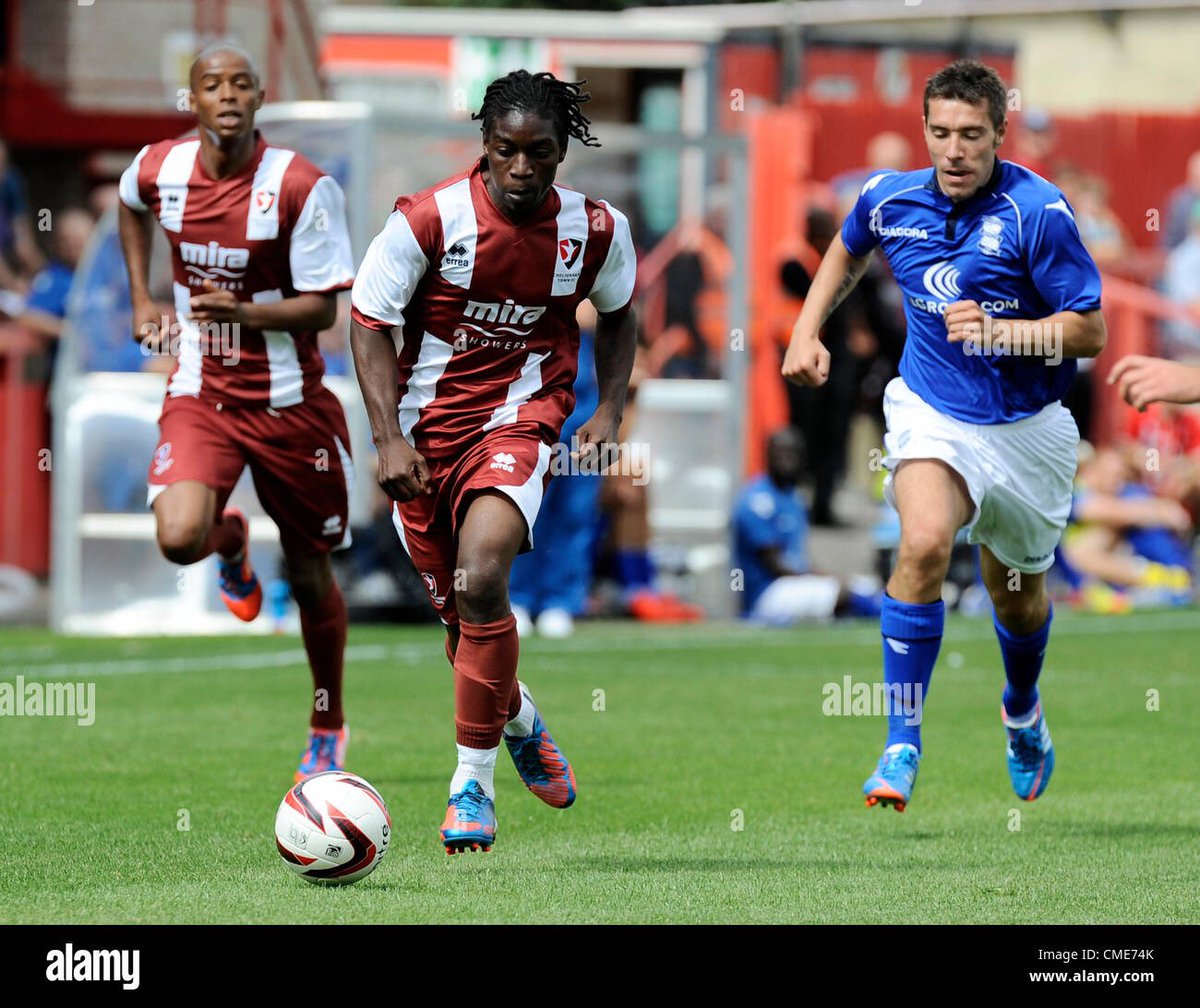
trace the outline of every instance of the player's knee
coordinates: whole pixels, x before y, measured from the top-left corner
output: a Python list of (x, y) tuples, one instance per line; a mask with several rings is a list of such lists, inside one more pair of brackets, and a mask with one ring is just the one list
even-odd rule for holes
[(942, 530), (931, 527), (920, 526), (904, 531), (900, 547), (899, 561), (915, 573), (930, 577), (942, 578), (948, 569), (952, 547), (952, 538), (945, 535)]
[(1009, 583), (1005, 582), (990, 589), (989, 592), (997, 617), (1001, 624), (1014, 633), (1023, 636), (1037, 631), (1045, 621), (1048, 611), (1048, 600), (1044, 593), (1031, 594), (1010, 588)]
[(326, 599), (333, 586), (332, 570), (327, 557), (298, 557), (294, 554), (288, 554), (287, 563), (290, 591), (301, 609), (317, 607)]
[(157, 537), (160, 550), (166, 559), (176, 564), (187, 565), (202, 559), (210, 530), (201, 522), (168, 518), (159, 519)]
[(500, 561), (494, 558), (484, 557), (472, 561), (462, 566), (456, 574), (458, 581), (455, 591), (458, 607), (474, 622), (485, 619), (506, 606), (508, 595), (508, 572)]

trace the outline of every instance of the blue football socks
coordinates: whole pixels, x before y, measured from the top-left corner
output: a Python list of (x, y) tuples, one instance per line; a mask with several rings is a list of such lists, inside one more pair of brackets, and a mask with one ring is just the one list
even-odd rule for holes
[(1018, 720), (1032, 711), (1038, 701), (1037, 681), (1043, 665), (1053, 614), (1052, 606), (1045, 622), (1037, 631), (1026, 636), (1015, 635), (994, 618), (994, 627), (999, 641), (1007, 682), (1003, 696), (1004, 709), (1010, 720)]
[(920, 725), (923, 708), (933, 668), (939, 651), (944, 629), (945, 609), (942, 600), (927, 604), (903, 603), (885, 594), (882, 602), (881, 627), (883, 650), (884, 680), (889, 700), (887, 746), (904, 742), (921, 748)]

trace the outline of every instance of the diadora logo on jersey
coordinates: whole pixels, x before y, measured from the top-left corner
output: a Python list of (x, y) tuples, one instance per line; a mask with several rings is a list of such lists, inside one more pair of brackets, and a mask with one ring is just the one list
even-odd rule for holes
[(186, 270), (201, 280), (206, 279), (218, 282), (225, 280), (239, 280), (243, 278), (249, 262), (249, 250), (245, 248), (231, 248), (222, 246), (214, 240), (206, 244), (200, 243), (180, 242), (180, 254)]
[(450, 246), (446, 251), (443, 257), (443, 264), (448, 266), (461, 268), (470, 265), (469, 250), (461, 241), (457, 241)]
[(922, 280), (926, 290), (934, 297), (930, 299), (909, 295), (909, 302), (919, 309), (936, 314), (944, 314), (948, 303), (958, 300), (961, 294), (959, 283), (961, 274), (957, 267), (947, 261), (942, 260), (929, 267), (924, 273)]
[(512, 473), (515, 471), (516, 458), (510, 453), (502, 452), (497, 454), (492, 458), (494, 459), (490, 466), (491, 469), (497, 469), (505, 472)]
[(890, 647), (896, 654), (905, 655), (909, 654), (910, 645), (908, 642), (902, 641), (889, 637), (884, 637)]
[(1001, 256), (1004, 225), (1003, 220), (997, 216), (989, 215), (982, 218), (981, 227), (981, 232), (978, 244), (978, 248), (981, 253), (994, 256)]
[(254, 192), (252, 196), (252, 204), (257, 211), (264, 214), (269, 212), (275, 201), (277, 194), (274, 190), (260, 189)]
[(421, 576), (428, 590), (431, 599), (435, 606), (442, 607), (445, 602), (445, 595), (438, 595), (436, 580), (432, 574), (422, 572)]
[(924, 228), (904, 226), (884, 226), (882, 219), (882, 208), (877, 208), (871, 212), (869, 220), (869, 230), (880, 237), (891, 237), (914, 238), (924, 240), (928, 238), (927, 232)]
[(580, 239), (572, 238), (567, 238), (559, 241), (559, 253), (561, 261), (567, 269), (572, 268), (578, 259), (583, 248), (583, 243)]
[(322, 535), (327, 536), (342, 535), (343, 531), (342, 520), (340, 516), (334, 515), (325, 520), (323, 526)]

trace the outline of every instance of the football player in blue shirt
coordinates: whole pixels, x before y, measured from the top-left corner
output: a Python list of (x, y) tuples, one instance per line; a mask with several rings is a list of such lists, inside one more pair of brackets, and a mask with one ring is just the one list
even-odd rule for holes
[[(1082, 244), (1071, 207), (1057, 188), (1028, 169), (996, 157), (1005, 135), (1007, 92), (996, 72), (975, 61), (961, 60), (942, 68), (926, 82), (923, 123), (932, 169), (871, 175), (819, 269), (794, 330), (783, 368), (784, 377), (802, 385), (820, 385), (828, 378), (829, 354), (818, 339), (824, 320), (864, 273), (874, 248), (880, 246), (904, 295), (908, 335), (899, 370), (885, 393), (887, 496), (900, 513), (901, 543), (881, 613), (884, 679), (892, 696), (926, 695), (945, 626), (941, 592), (955, 535), (964, 525), (980, 548), (982, 575), (995, 609), (994, 620), (1007, 680), (1002, 700), (1009, 773), (1017, 796), (1032, 801), (1044, 791), (1054, 767), (1054, 752), (1037, 690), (1053, 612), (1043, 582), (1070, 510), (1079, 431), (1060, 401), (1076, 370), (1075, 358), (1096, 356), (1106, 342), (1098, 270)], [(922, 750), (919, 718), (905, 717), (898, 702), (889, 718), (886, 750), (863, 788), (868, 805), (891, 805), (902, 812), (911, 797)]]

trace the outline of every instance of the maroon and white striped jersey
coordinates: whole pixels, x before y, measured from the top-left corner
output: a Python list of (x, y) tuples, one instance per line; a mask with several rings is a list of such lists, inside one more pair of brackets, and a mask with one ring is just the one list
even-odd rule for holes
[(329, 293), (350, 288), (354, 274), (343, 194), (336, 181), (293, 150), (271, 146), (256, 132), (256, 150), (239, 172), (220, 181), (209, 178), (199, 155), (200, 141), (193, 137), (145, 146), (120, 178), (120, 199), (132, 209), (155, 214), (172, 247), (174, 305), (180, 326), (178, 361), (168, 383), (168, 395), (189, 395), (234, 404), (279, 407), (297, 404), (319, 387), (324, 370), (315, 331), (262, 331), (240, 326), (235, 339), (203, 330), (190, 320), (189, 298), (202, 292), (204, 279), (235, 293), (239, 300), (260, 303), (287, 299), (305, 291)]
[(613, 207), (556, 184), (530, 219), (515, 225), (493, 205), (481, 173), (483, 158), (471, 169), (415, 195), (400, 197), (382, 232), (373, 241), (361, 265), (352, 293), (352, 316), (362, 325), (377, 331), (402, 330), (399, 354), (399, 423), (404, 436), (430, 460), (454, 457), (487, 432), (515, 423), (538, 425), (545, 443), (554, 443), (573, 408), (579, 344), (576, 306), (587, 297), (601, 314), (618, 311), (630, 303), (636, 277), (636, 258), (626, 217)]

